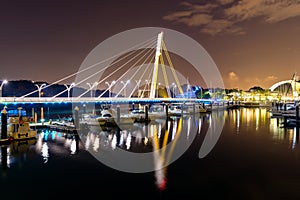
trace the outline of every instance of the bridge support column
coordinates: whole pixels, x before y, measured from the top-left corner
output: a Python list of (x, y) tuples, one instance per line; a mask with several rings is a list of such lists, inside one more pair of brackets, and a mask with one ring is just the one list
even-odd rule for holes
[(167, 104), (165, 104), (165, 110), (166, 114), (166, 118), (167, 120), (169, 115), (168, 114), (169, 105)]
[(119, 125), (120, 121), (120, 105), (117, 105), (117, 122)]
[(145, 105), (145, 121), (147, 125), (148, 123), (148, 119), (149, 121), (148, 117), (149, 119), (148, 114), (148, 105)]

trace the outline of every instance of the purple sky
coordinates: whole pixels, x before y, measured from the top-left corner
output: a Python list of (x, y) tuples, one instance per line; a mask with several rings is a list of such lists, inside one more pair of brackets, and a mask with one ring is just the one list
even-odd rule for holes
[(289, 79), (300, 69), (300, 4), (298, 0), (250, 0), (182, 1), (173, 0), (165, 1), (154, 0), (150, 1), (88, 1), (48, 1), (0, 1), (0, 62), (1, 70), (0, 79), (16, 80), (27, 79), (38, 81), (43, 80), (52, 82), (77, 71), (87, 54), (97, 45), (109, 37), (126, 30), (134, 28), (154, 26), (177, 30), (193, 38), (203, 46), (214, 60), (222, 75), (226, 88), (233, 88), (247, 89), (257, 85), (267, 88), (279, 81)]

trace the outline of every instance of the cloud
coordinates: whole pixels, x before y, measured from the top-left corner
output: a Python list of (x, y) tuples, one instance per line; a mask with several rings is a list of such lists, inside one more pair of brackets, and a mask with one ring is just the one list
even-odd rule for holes
[(202, 32), (207, 33), (213, 35), (215, 35), (223, 31), (230, 31), (230, 27), (232, 26), (232, 22), (228, 21), (229, 20), (225, 20), (219, 19), (221, 20), (216, 20), (210, 21), (212, 22), (206, 25), (208, 26), (203, 27)]
[(189, 26), (196, 26), (208, 24), (212, 21), (212, 16), (205, 14), (196, 14), (194, 15), (193, 15), (189, 18), (184, 18), (178, 19), (178, 22), (182, 22)]
[(234, 72), (229, 72), (228, 77), (229, 75), (229, 80), (232, 81), (237, 81), (239, 79), (236, 73)]
[(182, 23), (189, 26), (197, 26), (201, 28), (201, 32), (212, 35), (221, 34), (231, 34), (240, 35), (246, 33), (244, 29), (239, 25), (243, 22), (256, 18), (262, 19), (266, 23), (276, 23), (293, 17), (300, 16), (300, 0), (227, 0), (219, 0), (206, 4), (200, 4), (185, 2), (181, 3), (180, 6), (183, 10), (173, 12), (163, 17), (164, 20), (166, 20), (178, 23)]
[(234, 0), (218, 0), (218, 1), (221, 5), (225, 5), (230, 4), (234, 2)]
[(269, 75), (271, 76), (266, 76), (268, 77), (264, 78), (264, 82), (274, 81), (278, 79), (279, 78), (273, 75)]

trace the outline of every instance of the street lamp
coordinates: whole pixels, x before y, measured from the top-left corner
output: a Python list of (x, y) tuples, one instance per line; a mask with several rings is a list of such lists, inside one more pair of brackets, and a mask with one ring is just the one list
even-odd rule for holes
[(66, 88), (68, 92), (68, 100), (70, 97), (70, 92), (71, 88), (75, 86), (75, 85), (74, 81), (69, 87), (67, 84), (64, 84), (64, 85)]
[(108, 85), (109, 99), (111, 96), (111, 87), (116, 83), (115, 79), (114, 82), (113, 80), (111, 84), (108, 82), (106, 82), (104, 83)]
[(122, 85), (123, 83), (124, 93), (124, 97), (126, 97), (126, 85), (131, 81), (129, 80), (125, 81), (127, 82), (121, 81)]
[(7, 80), (3, 80), (0, 87), (0, 94), (2, 98), (2, 89), (5, 83), (6, 84), (9, 82)]
[(100, 83), (97, 82), (92, 83), (94, 84), (88, 83), (87, 84), (89, 87), (91, 97), (92, 99), (92, 89)]
[(40, 85), (36, 84), (35, 85), (38, 89), (39, 95), (39, 99), (41, 96), (41, 91), (44, 86), (46, 86), (46, 84), (44, 83)]

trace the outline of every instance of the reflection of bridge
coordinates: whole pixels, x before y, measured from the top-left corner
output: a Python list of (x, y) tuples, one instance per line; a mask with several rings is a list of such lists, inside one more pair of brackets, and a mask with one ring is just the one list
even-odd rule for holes
[[(106, 60), (111, 60), (105, 67), (100, 65), (106, 62), (102, 61), (91, 64), (85, 68), (63, 78), (48, 85), (44, 84), (35, 84), (37, 90), (28, 93), (20, 97), (1, 97), (2, 102), (19, 102), (23, 103), (32, 102), (36, 103), (59, 102), (103, 102), (107, 103), (120, 102), (185, 102), (185, 101), (196, 102), (200, 100), (191, 98), (192, 88), (188, 81), (188, 79), (177, 73), (172, 62), (163, 39), (163, 31), (155, 37), (135, 46), (134, 49), (127, 49), (126, 53), (121, 53)], [(43, 97), (43, 92), (48, 88), (58, 84), (63, 84), (65, 89), (50, 97)], [(95, 96), (96, 87), (101, 86), (105, 88), (99, 96)], [(69, 80), (75, 77), (76, 81), (71, 84), (64, 84)], [(182, 85), (186, 83), (186, 90), (184, 93)], [(2, 82), (0, 93), (2, 93), (2, 88), (6, 82)], [(61, 97), (67, 92), (68, 98)], [(37, 94), (38, 92), (38, 97), (31, 97)], [(153, 58), (155, 58), (153, 63)]]

